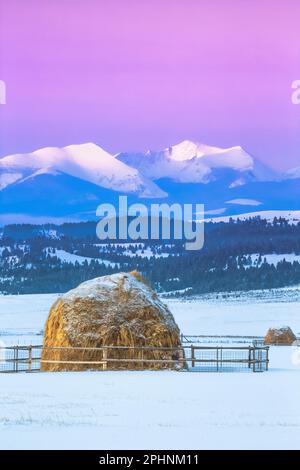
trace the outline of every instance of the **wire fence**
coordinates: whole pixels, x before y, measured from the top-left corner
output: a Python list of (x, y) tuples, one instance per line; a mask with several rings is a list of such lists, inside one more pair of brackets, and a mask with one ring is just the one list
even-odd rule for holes
[[(262, 347), (269, 345), (265, 343), (265, 336), (258, 336), (250, 335), (252, 336), (243, 335), (245, 336), (231, 335), (185, 335), (181, 334), (181, 342), (183, 345), (192, 344), (212, 344), (216, 345), (225, 344), (247, 344), (247, 346), (250, 342), (253, 346)], [(284, 343), (281, 341), (276, 342), (272, 342), (272, 346), (291, 346), (291, 343)], [(300, 337), (296, 337), (296, 339), (293, 345), (300, 344)]]
[(18, 346), (0, 347), (0, 372), (23, 372), (40, 371), (40, 363), (42, 346), (38, 345), (36, 346)]
[(219, 344), (217, 345), (224, 344), (245, 344), (249, 345), (249, 343), (255, 345), (264, 346), (264, 336), (243, 335), (245, 336), (231, 335), (187, 335), (181, 334), (181, 342), (183, 345), (188, 344)]
[(0, 348), (0, 372), (31, 372), (45, 370), (57, 371), (84, 370), (112, 370), (116, 369), (137, 370), (142, 370), (151, 368), (158, 369), (164, 368), (203, 372), (218, 372), (245, 371), (262, 372), (268, 370), (269, 364), (269, 347), (265, 346), (200, 346), (192, 344), (174, 348), (154, 347), (108, 346), (99, 348), (69, 347), (44, 347), (40, 345), (32, 346), (16, 346)]
[(260, 347), (250, 346), (246, 347), (222, 346), (200, 346), (190, 345), (191, 355), (191, 370), (196, 370), (210, 372), (226, 372), (247, 370), (251, 370), (254, 372), (260, 372), (267, 371), (269, 366), (269, 347)]

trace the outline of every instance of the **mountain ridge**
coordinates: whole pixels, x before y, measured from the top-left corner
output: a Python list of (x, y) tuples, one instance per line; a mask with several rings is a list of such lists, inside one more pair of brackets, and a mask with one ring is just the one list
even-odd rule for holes
[(84, 180), (105, 188), (127, 193), (137, 193), (144, 197), (162, 197), (164, 196), (160, 189), (151, 181), (139, 174), (138, 170), (127, 165), (117, 159), (97, 145), (92, 143), (72, 145), (61, 148), (55, 147), (48, 147), (42, 148), (27, 154), (15, 154), (4, 157), (0, 161), (0, 188), (3, 189), (9, 185), (17, 182), (44, 168), (48, 168), (49, 170), (60, 171), (74, 177), (79, 177)]
[(46, 147), (29, 153), (8, 155), (0, 159), (0, 222), (13, 219), (15, 213), (16, 220), (45, 216), (53, 217), (57, 215), (71, 219), (86, 220), (95, 215), (97, 206), (101, 203), (117, 203), (120, 194), (128, 195), (131, 202), (142, 202), (147, 205), (152, 201), (174, 203), (204, 203), (208, 214), (228, 216), (245, 212), (254, 212), (257, 206), (262, 210), (296, 210), (300, 208), (300, 169), (291, 170), (281, 175), (256, 159), (240, 146), (234, 146), (226, 149), (197, 142), (186, 140), (162, 150), (133, 153), (121, 153), (113, 155), (93, 143), (66, 146), (61, 148), (55, 147)]
[[(202, 143), (186, 140), (160, 151), (148, 151), (144, 153), (120, 153), (115, 157), (127, 164), (136, 168), (145, 176), (151, 179), (156, 180), (163, 177), (168, 178), (181, 183), (202, 183), (206, 184), (216, 179), (216, 171), (221, 169), (225, 170), (229, 169), (236, 172), (236, 179), (240, 178), (240, 184), (255, 180), (262, 181), (276, 180), (279, 176), (275, 171), (255, 159), (240, 146), (236, 146), (228, 148), (214, 147)], [(233, 180), (231, 184), (236, 183)]]

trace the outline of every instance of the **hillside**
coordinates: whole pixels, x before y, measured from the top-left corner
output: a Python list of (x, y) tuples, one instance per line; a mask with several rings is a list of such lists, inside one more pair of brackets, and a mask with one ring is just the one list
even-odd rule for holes
[(158, 291), (176, 295), (190, 295), (213, 292), (245, 290), (291, 286), (300, 283), (300, 223), (293, 223), (283, 218), (274, 218), (272, 222), (256, 217), (251, 219), (217, 223), (207, 222), (205, 226), (205, 244), (202, 250), (195, 252), (185, 251), (183, 242), (172, 240), (167, 242), (143, 240), (136, 242), (126, 241), (111, 243), (100, 242), (96, 237), (96, 222), (56, 225), (16, 225), (6, 226), (1, 233), (0, 248), (0, 265), (1, 269), (0, 290), (4, 293), (41, 293), (64, 292), (85, 280), (119, 271), (138, 270), (146, 276)]

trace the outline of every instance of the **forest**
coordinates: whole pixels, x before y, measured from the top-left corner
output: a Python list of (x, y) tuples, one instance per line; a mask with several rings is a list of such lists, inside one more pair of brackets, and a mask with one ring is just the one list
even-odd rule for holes
[(181, 296), (194, 295), (211, 292), (224, 292), (240, 290), (265, 289), (295, 285), (300, 283), (300, 224), (291, 224), (286, 219), (275, 218), (271, 223), (257, 217), (245, 221), (231, 220), (227, 223), (205, 223), (205, 240), (203, 249), (198, 251), (186, 251), (183, 242), (176, 240), (140, 240), (134, 243), (130, 241), (100, 242), (96, 237), (96, 222), (73, 223), (58, 225), (10, 225), (3, 228), (0, 233), (0, 292), (7, 294), (64, 292), (91, 278), (116, 272), (137, 270), (142, 273), (157, 290), (173, 296)]

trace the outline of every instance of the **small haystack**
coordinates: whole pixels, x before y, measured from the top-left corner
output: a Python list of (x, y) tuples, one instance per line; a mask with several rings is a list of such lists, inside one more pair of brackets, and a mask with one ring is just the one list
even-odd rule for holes
[(284, 326), (280, 328), (270, 328), (267, 333), (264, 339), (264, 343), (267, 345), (277, 345), (275, 344), (288, 345), (293, 344), (294, 341), (296, 341), (296, 337), (291, 328), (287, 326)]
[[(45, 371), (103, 369), (103, 364), (96, 364), (100, 361), (104, 361), (104, 368), (113, 369), (148, 369), (181, 368), (185, 367), (180, 339), (180, 331), (171, 313), (138, 273), (120, 273), (101, 277), (83, 283), (76, 288), (63, 295), (51, 308), (45, 330), (41, 369)], [(174, 348), (172, 351), (161, 350), (140, 350), (140, 346)], [(96, 351), (91, 348), (100, 348), (106, 346), (106, 350)], [(120, 362), (109, 360), (122, 358), (127, 361)], [(125, 349), (113, 349), (109, 346), (121, 346)], [(158, 363), (147, 362), (154, 359), (162, 361)], [(135, 362), (134, 359), (143, 359), (143, 362)], [(176, 363), (164, 362), (175, 359)]]

